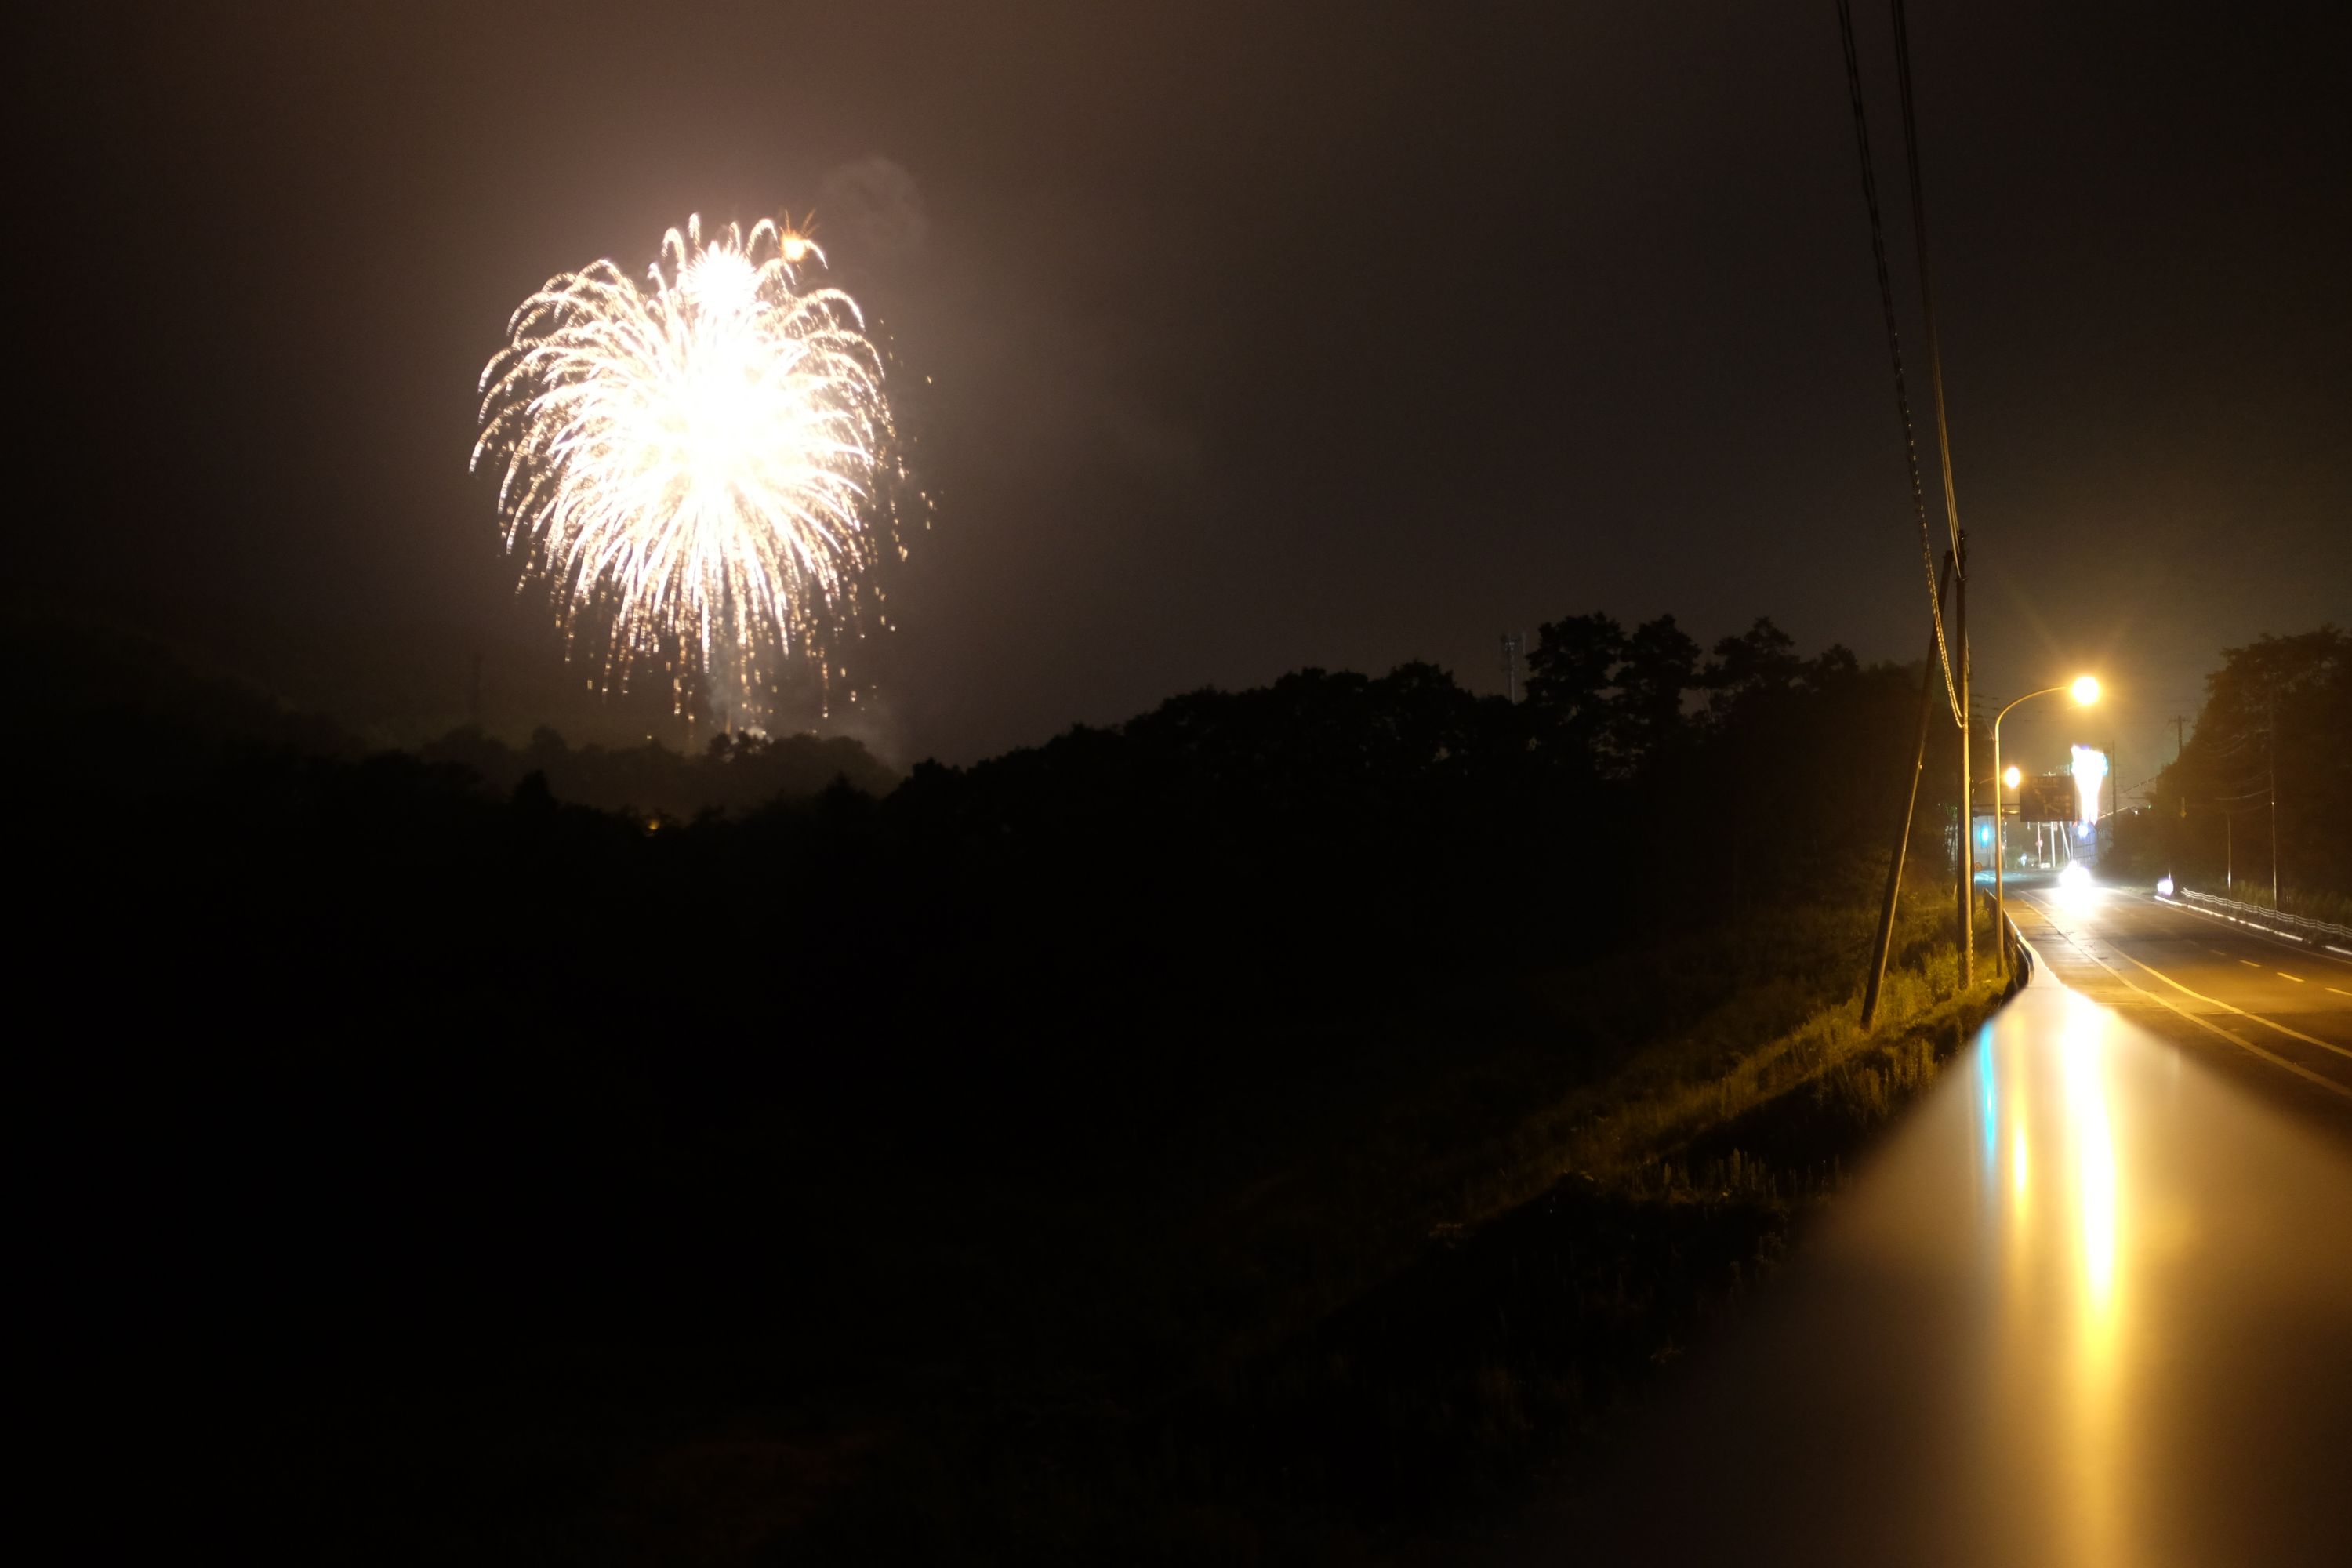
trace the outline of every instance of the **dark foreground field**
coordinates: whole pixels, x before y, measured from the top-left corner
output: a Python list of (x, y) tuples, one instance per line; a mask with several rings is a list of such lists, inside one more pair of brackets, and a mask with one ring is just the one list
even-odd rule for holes
[[(1779, 1247), (1793, 1216), (1990, 1003), (1956, 991), (1932, 889), (1911, 901), (1885, 1029), (1864, 1039), (1851, 1022), (1870, 909), (1867, 868), (1820, 848), (1840, 828), (1784, 809), (1745, 822), (1702, 809), (1710, 773), (1752, 741), (1740, 704), (1766, 704), (1793, 746), (1902, 731), (1903, 679), (1832, 661), (1791, 667), (1670, 737), (1612, 752), (1413, 668), (1380, 680), (1307, 673), (1261, 693), (1208, 694), (970, 770), (919, 769), (884, 798), (846, 787), (689, 822), (565, 805), (535, 775), (499, 794), (457, 766), (119, 725), (61, 770), (37, 854), (54, 923), (34, 952), (32, 1227), (48, 1453), (88, 1533), (236, 1540), (248, 1556), (312, 1561), (677, 1563), (1366, 1559), (1479, 1532), (1537, 1468), (1575, 1457)], [(1748, 752), (1760, 806), (1773, 806), (1770, 751)]]

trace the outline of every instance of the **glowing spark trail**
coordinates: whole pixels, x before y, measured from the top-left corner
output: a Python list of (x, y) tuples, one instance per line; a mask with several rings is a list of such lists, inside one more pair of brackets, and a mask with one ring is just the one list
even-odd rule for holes
[(498, 500), (508, 548), (547, 578), (567, 627), (593, 606), (610, 613), (608, 673), (643, 657), (670, 657), (752, 692), (761, 649), (824, 656), (828, 637), (854, 617), (889, 523), (877, 492), (893, 433), (879, 361), (856, 302), (837, 288), (802, 288), (803, 264), (824, 256), (806, 237), (763, 219), (745, 237), (734, 224), (705, 242), (698, 216), (667, 234), (644, 286), (606, 259), (550, 279), (510, 319), (508, 345), (485, 366), (473, 466), (502, 464)]

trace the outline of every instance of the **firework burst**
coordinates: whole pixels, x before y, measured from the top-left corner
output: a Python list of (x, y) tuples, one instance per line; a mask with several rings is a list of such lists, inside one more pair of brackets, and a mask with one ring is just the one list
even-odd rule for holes
[(506, 346), (484, 368), (473, 467), (500, 467), (498, 504), (509, 549), (548, 583), (569, 636), (585, 620), (608, 626), (607, 675), (625, 681), (632, 664), (653, 658), (671, 664), (680, 699), (694, 669), (747, 700), (763, 681), (763, 660), (807, 655), (826, 678), (828, 641), (856, 620), (879, 552), (892, 543), (881, 481), (890, 470), (891, 423), (880, 361), (855, 300), (835, 287), (803, 287), (804, 268), (825, 259), (806, 236), (765, 219), (745, 235), (734, 225), (706, 241), (698, 216), (668, 233), (643, 286), (609, 260), (553, 278), (514, 312)]

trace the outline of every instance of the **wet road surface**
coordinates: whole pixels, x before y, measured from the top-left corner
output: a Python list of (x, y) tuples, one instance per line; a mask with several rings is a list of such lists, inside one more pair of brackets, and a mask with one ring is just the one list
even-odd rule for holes
[(2352, 1148), (2352, 959), (2311, 943), (2263, 933), (2219, 916), (2131, 889), (2060, 889), (2047, 879), (2011, 885), (2010, 910), (2053, 973), (2068, 985), (2108, 1005), (2268, 1101), (2336, 1132)]
[[(1580, 1496), (1558, 1498), (1507, 1557), (1519, 1562), (2154, 1565), (2352, 1563), (2352, 1152), (2339, 1137), (2044, 971), (1963, 1050), (1737, 1323), (1685, 1363), (1610, 1473)], [(2185, 1025), (2214, 1048), (2309, 1089), (2291, 1074)]]

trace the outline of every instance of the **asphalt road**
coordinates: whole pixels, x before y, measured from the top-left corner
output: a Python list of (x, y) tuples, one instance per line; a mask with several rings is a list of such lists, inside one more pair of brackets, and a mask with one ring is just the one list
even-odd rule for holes
[(2068, 986), (2099, 1000), (2273, 1104), (2352, 1141), (2352, 960), (2313, 944), (2273, 936), (2144, 891), (2093, 887), (2071, 890), (2042, 879), (2011, 884), (2010, 910), (2047, 966)]
[[(2292, 1096), (2336, 1099), (2280, 1063), (2352, 1083), (2352, 1062), (2277, 1030), (2340, 1041), (2352, 1016), (2323, 998), (2336, 972), (2190, 923), (2197, 917), (2122, 902), (2052, 913), (2050, 929), (2084, 956), (2051, 963), (1959, 1053), (1734, 1323), (1677, 1363), (1666, 1392), (1599, 1479), (1549, 1500), (1503, 1555), (1520, 1563), (2158, 1565), (2352, 1563), (2352, 1148)], [(2105, 965), (2197, 1012), (2183, 1019), (2107, 975), (2122, 1008), (2061, 982)], [(2167, 978), (2213, 999), (2191, 1004)], [(2210, 1022), (2261, 1051), (2206, 1032)]]

